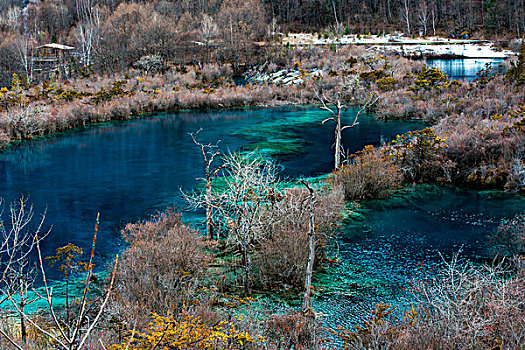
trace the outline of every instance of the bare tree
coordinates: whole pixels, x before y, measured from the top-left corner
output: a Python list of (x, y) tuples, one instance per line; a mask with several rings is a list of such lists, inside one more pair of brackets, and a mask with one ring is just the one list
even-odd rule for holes
[(403, 0), (403, 7), (401, 15), (405, 23), (408, 36), (409, 35), (411, 35), (410, 18), (410, 0)]
[[(8, 314), (14, 314), (20, 321), (20, 337), (22, 342), (25, 343), (27, 335), (25, 308), (30, 304), (36, 300), (30, 293), (33, 286), (35, 276), (35, 272), (30, 261), (29, 257), (38, 241), (48, 234), (42, 231), (45, 215), (44, 213), (34, 228), (30, 227), (33, 221), (34, 213), (32, 205), (28, 205), (26, 198), (22, 197), (10, 205), (9, 210), (9, 227), (5, 226), (4, 222), (0, 220), (0, 229), (0, 233), (2, 242), (0, 246), (0, 266), (2, 273), (0, 280), (0, 304), (3, 304), (14, 296), (15, 309), (11, 306), (5, 307)], [(0, 326), (0, 334), (5, 335), (8, 331)], [(1, 198), (0, 200), (0, 207), (3, 208)], [(0, 219), (2, 216), (2, 211), (0, 208)]]
[(93, 0), (76, 0), (77, 12), (80, 19), (74, 33), (76, 39), (80, 47), (83, 66), (91, 66), (95, 51), (99, 44), (101, 23), (100, 13), (99, 9), (93, 6)]
[[(332, 120), (336, 124), (335, 133), (335, 143), (334, 166), (335, 171), (340, 168), (342, 163), (342, 154), (344, 149), (342, 143), (342, 132), (347, 129), (355, 127), (358, 123), (358, 119), (361, 114), (378, 100), (378, 96), (369, 95), (364, 104), (356, 114), (352, 123), (346, 126), (342, 126), (341, 116), (342, 110), (347, 107), (341, 102), (340, 97), (336, 97), (335, 100), (331, 100), (324, 96), (319, 95), (317, 91), (316, 93), (318, 98), (322, 104), (321, 109), (328, 111), (332, 114), (332, 117), (327, 118), (322, 121), (322, 125)], [(329, 107), (328, 104), (333, 105), (333, 107)]]
[(96, 22), (80, 22), (77, 26), (74, 33), (76, 39), (80, 47), (82, 64), (85, 66), (89, 67), (92, 63), (96, 48), (98, 46), (98, 42), (100, 33), (100, 23), (98, 17)]
[(321, 109), (329, 111), (333, 116), (322, 121), (322, 125), (329, 121), (333, 121), (336, 125), (335, 130), (335, 148), (334, 169), (336, 170), (340, 168), (341, 164), (341, 154), (343, 150), (342, 143), (342, 131), (345, 129), (354, 127), (357, 123), (357, 115), (352, 124), (342, 127), (341, 120), (341, 112), (346, 106), (342, 104), (340, 100), (338, 99), (335, 101), (334, 106), (335, 109), (329, 108), (325, 102), (326, 98), (319, 98), (322, 103)]
[(334, 14), (334, 16), (336, 23), (336, 27), (339, 27), (339, 22), (336, 10), (336, 7), (335, 0), (332, 0), (332, 6)]
[(418, 10), (418, 18), (420, 23), (423, 27), (424, 36), (428, 35), (427, 34), (427, 26), (429, 19), (429, 11), (426, 0), (422, 0), (419, 5)]
[(311, 290), (311, 284), (313, 272), (315, 256), (315, 236), (314, 213), (314, 207), (315, 193), (311, 186), (304, 180), (301, 182), (305, 185), (309, 192), (309, 216), (308, 214), (309, 221), (308, 240), (309, 254), (306, 272), (305, 281), (305, 289), (302, 306), (302, 310), (303, 314), (307, 314), (310, 309), (309, 305), (309, 301)]
[(433, 35), (436, 36), (436, 5), (435, 0), (432, 0), (431, 7), (431, 13), (432, 23)]
[(11, 32), (16, 33), (19, 29), (21, 21), (21, 13), (20, 8), (19, 8), (15, 6), (12, 6), (0, 13), (0, 24), (5, 25)]
[(203, 14), (203, 17), (201, 23), (201, 31), (206, 41), (206, 58), (205, 63), (207, 64), (209, 63), (210, 41), (214, 38), (218, 36), (219, 32), (218, 28), (214, 20), (211, 16), (207, 14)]
[(33, 78), (33, 62), (31, 53), (33, 40), (27, 35), (18, 35), (15, 42), (16, 55), (24, 70), (25, 75), (27, 79), (28, 83), (31, 83)]
[(275, 165), (269, 160), (264, 159), (252, 152), (245, 154), (230, 154), (224, 159), (227, 172), (224, 178), (225, 184), (225, 190), (216, 195), (217, 209), (229, 232), (227, 243), (238, 248), (242, 256), (242, 264), (244, 269), (243, 282), (245, 290), (249, 290), (250, 286), (251, 262), (251, 254), (253, 246), (262, 239), (267, 227), (271, 225), (274, 218), (267, 215), (268, 209), (279, 197), (279, 190), (277, 186), (277, 178)]
[[(97, 213), (97, 218), (90, 257), (87, 265), (87, 270), (82, 294), (78, 299), (78, 308), (76, 313), (73, 317), (71, 323), (64, 322), (57, 313), (53, 304), (55, 300), (53, 287), (48, 284), (41, 251), (40, 246), (40, 240), (36, 238), (34, 246), (36, 247), (38, 259), (38, 266), (42, 276), (43, 288), (40, 290), (33, 289), (33, 292), (38, 300), (42, 300), (47, 304), (52, 330), (37, 321), (21, 308), (14, 294), (6, 293), (5, 297), (24, 320), (34, 328), (39, 333), (51, 340), (54, 344), (55, 348), (66, 350), (80, 350), (85, 348), (88, 338), (101, 317), (113, 288), (118, 260), (118, 254), (116, 257), (115, 262), (109, 283), (105, 292), (98, 298), (93, 299), (92, 281), (94, 264), (93, 263), (99, 220), (99, 216)], [(17, 339), (0, 328), (0, 334), (4, 336), (13, 346), (20, 350), (24, 350), (23, 344), (17, 343)]]
[[(213, 233), (214, 219), (213, 221), (214, 199), (212, 193), (212, 182), (220, 171), (227, 166), (223, 164), (213, 167), (214, 160), (222, 153), (218, 147), (218, 144), (203, 144), (197, 140), (197, 137), (202, 128), (195, 133), (189, 133), (193, 141), (201, 150), (205, 167), (205, 178), (201, 179), (205, 181), (205, 194), (195, 196), (185, 195), (191, 206), (196, 208), (205, 207), (206, 211), (206, 230), (208, 239), (213, 239)], [(219, 240), (219, 230), (217, 233), (217, 240)]]
[(84, 20), (88, 19), (88, 20), (92, 17), (94, 8), (94, 4), (95, 0), (75, 0), (76, 9), (77, 13), (79, 19)]

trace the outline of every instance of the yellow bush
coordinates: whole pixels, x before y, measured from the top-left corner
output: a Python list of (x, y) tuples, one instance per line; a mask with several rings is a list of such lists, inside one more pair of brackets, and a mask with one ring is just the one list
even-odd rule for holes
[(424, 129), (413, 131), (397, 136), (385, 150), (385, 154), (395, 165), (399, 167), (408, 180), (417, 181), (427, 179), (432, 179), (446, 175), (448, 165), (443, 156), (444, 149), (448, 147), (446, 143), (446, 139), (438, 136), (430, 127)]
[(380, 90), (385, 91), (392, 91), (398, 82), (394, 77), (383, 77), (383, 78), (376, 80), (376, 84), (377, 84)]
[(429, 67), (425, 64), (420, 72), (418, 72), (413, 86), (409, 87), (412, 91), (417, 92), (423, 90), (441, 90), (449, 86), (450, 86), (450, 82), (446, 73), (445, 73), (436, 67)]
[(232, 322), (226, 321), (222, 321), (213, 326), (205, 325), (200, 318), (183, 312), (178, 319), (168, 313), (168, 316), (153, 315), (153, 320), (144, 332), (137, 332), (130, 341), (131, 334), (120, 344), (113, 345), (110, 350), (127, 350), (178, 349), (240, 349), (249, 343), (255, 344), (265, 341), (261, 336), (252, 337), (248, 332), (243, 332), (237, 329), (236, 325)]

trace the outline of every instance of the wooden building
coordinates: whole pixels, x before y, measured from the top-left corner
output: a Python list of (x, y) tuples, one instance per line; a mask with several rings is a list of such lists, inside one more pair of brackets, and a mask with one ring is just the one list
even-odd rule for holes
[(43, 80), (48, 79), (54, 76), (60, 79), (68, 78), (71, 73), (71, 60), (74, 51), (74, 47), (64, 45), (55, 43), (51, 43), (40, 46), (34, 49), (32, 55), (33, 73), (36, 80)]

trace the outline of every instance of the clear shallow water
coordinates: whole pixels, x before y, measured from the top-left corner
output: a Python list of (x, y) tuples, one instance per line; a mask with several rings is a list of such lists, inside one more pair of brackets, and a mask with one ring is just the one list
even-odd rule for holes
[[(50, 236), (43, 244), (43, 256), (52, 256), (56, 248), (71, 242), (89, 251), (97, 211), (101, 214), (96, 264), (101, 265), (121, 249), (120, 230), (126, 223), (133, 222), (173, 205), (182, 209), (185, 205), (180, 198), (180, 190), (190, 190), (196, 187), (195, 179), (203, 175), (202, 159), (198, 149), (192, 142), (188, 133), (203, 129), (199, 136), (202, 141), (214, 143), (221, 139), (221, 149), (235, 151), (243, 147), (257, 148), (262, 152), (275, 157), (283, 169), (282, 175), (288, 177), (306, 176), (323, 174), (332, 170), (333, 158), (331, 146), (333, 142), (333, 125), (320, 125), (327, 113), (314, 108), (252, 109), (224, 111), (186, 112), (153, 116), (122, 123), (114, 123), (34, 141), (11, 148), (0, 155), (0, 195), (8, 204), (22, 195), (28, 196), (37, 213), (41, 213), (47, 208), (46, 223), (53, 226)], [(353, 153), (367, 144), (375, 144), (421, 126), (421, 122), (380, 121), (365, 114), (356, 128), (344, 132), (344, 144)], [(200, 213), (187, 213), (186, 218), (190, 220), (200, 217)], [(350, 120), (356, 111), (349, 110), (342, 118)]]
[(503, 65), (504, 59), (490, 59), (474, 58), (472, 59), (429, 59), (425, 62), (430, 66), (436, 66), (442, 71), (446, 72), (451, 79), (471, 81), (477, 78), (477, 74), (481, 69), (485, 69), (487, 64), (491, 64), (494, 73), (504, 73), (505, 69)]
[[(96, 214), (102, 213), (96, 263), (100, 266), (122, 248), (119, 231), (126, 223), (136, 221), (172, 204), (181, 208), (185, 205), (180, 199), (180, 189), (191, 190), (196, 186), (195, 178), (202, 176), (202, 165), (199, 152), (187, 133), (202, 129), (199, 139), (213, 143), (220, 139), (223, 150), (254, 149), (272, 156), (282, 165), (283, 176), (292, 177), (324, 174), (332, 169), (333, 125), (319, 125), (326, 115), (317, 108), (281, 108), (277, 109), (189, 112), (152, 116), (123, 123), (113, 123), (23, 144), (0, 154), (0, 196), (9, 202), (23, 194), (29, 196), (38, 214), (47, 207), (47, 223), (54, 227), (43, 247), (45, 257), (51, 255), (57, 247), (72, 242), (87, 249), (90, 245)], [(413, 191), (402, 192), (386, 200), (364, 202), (354, 210), (354, 215), (343, 227), (340, 249), (341, 265), (325, 278), (330, 285), (318, 298), (315, 309), (326, 314), (326, 323), (332, 326), (353, 324), (377, 301), (396, 302), (403, 296), (399, 289), (418, 274), (421, 261), (426, 266), (436, 266), (440, 261), (438, 250), (447, 257), (462, 247), (465, 256), (477, 259), (485, 256), (484, 241), (486, 234), (496, 229), (501, 219), (525, 210), (525, 202), (521, 197), (496, 191), (478, 192), (458, 188), (418, 185)], [(345, 131), (344, 144), (353, 152), (370, 143), (377, 144), (394, 136), (423, 126), (420, 122), (380, 121), (366, 114), (355, 129)], [(201, 218), (201, 213), (186, 213), (186, 220)], [(350, 119), (356, 111), (349, 111), (344, 117)]]
[(318, 299), (318, 308), (327, 314), (326, 322), (331, 325), (351, 326), (360, 320), (378, 302), (387, 302), (404, 305), (404, 294), (402, 288), (406, 288), (409, 281), (437, 269), (444, 259), (449, 260), (453, 254), (460, 252), (460, 257), (478, 262), (483, 262), (490, 258), (487, 251), (487, 235), (496, 231), (501, 220), (512, 218), (515, 214), (525, 211), (525, 201), (521, 196), (497, 191), (476, 191), (449, 186), (417, 185), (417, 187), (402, 191), (388, 199), (368, 201), (356, 208), (353, 220), (344, 226), (340, 249), (341, 266), (327, 279), (338, 278), (334, 286), (323, 296)]

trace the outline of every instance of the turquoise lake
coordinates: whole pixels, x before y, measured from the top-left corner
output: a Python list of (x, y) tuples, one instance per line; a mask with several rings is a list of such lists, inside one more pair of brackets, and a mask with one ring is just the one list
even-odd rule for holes
[[(203, 176), (203, 164), (199, 149), (193, 143), (188, 133), (203, 129), (198, 137), (205, 143), (215, 143), (221, 139), (221, 147), (225, 152), (257, 148), (260, 152), (273, 157), (280, 165), (283, 179), (325, 174), (333, 169), (333, 125), (320, 125), (327, 113), (313, 108), (247, 109), (219, 111), (182, 112), (152, 116), (121, 123), (112, 123), (37, 140), (12, 147), (0, 155), (0, 195), (8, 204), (23, 195), (29, 198), (37, 214), (46, 211), (46, 225), (52, 227), (51, 234), (43, 244), (43, 256), (52, 255), (56, 248), (71, 242), (84, 248), (90, 247), (97, 211), (101, 214), (97, 252), (98, 265), (112, 258), (121, 248), (120, 229), (127, 223), (143, 219), (169, 206), (174, 206), (183, 212), (187, 204), (181, 200), (181, 190), (190, 191), (196, 187), (196, 179)], [(368, 144), (377, 144), (420, 126), (419, 122), (380, 121), (365, 113), (355, 128), (344, 132), (344, 146), (353, 153)], [(188, 212), (185, 216), (187, 220), (199, 219), (201, 214)], [(342, 117), (348, 121), (354, 116), (355, 110), (350, 110)]]
[[(43, 256), (51, 255), (56, 248), (72, 242), (86, 249), (90, 247), (97, 211), (101, 214), (96, 264), (101, 267), (124, 246), (119, 233), (124, 224), (145, 218), (170, 205), (184, 212), (186, 221), (194, 223), (202, 218), (202, 213), (188, 212), (181, 198), (181, 190), (189, 191), (196, 188), (196, 179), (204, 174), (201, 155), (188, 134), (202, 128), (199, 138), (204, 142), (214, 143), (221, 139), (221, 149), (233, 151), (256, 149), (278, 161), (283, 179), (321, 175), (333, 170), (333, 125), (320, 125), (327, 114), (315, 107), (287, 107), (285, 108), (182, 112), (150, 116), (121, 123), (111, 123), (40, 139), (14, 146), (0, 155), (0, 195), (8, 203), (25, 194), (34, 205), (36, 214), (47, 209), (46, 225), (53, 228), (43, 247)], [(486, 258), (486, 235), (497, 229), (500, 222), (525, 210), (525, 202), (517, 195), (494, 191), (481, 192), (445, 186), (418, 185), (399, 192), (390, 199), (363, 202), (352, 209), (352, 218), (346, 221), (341, 230), (339, 253), (342, 262), (327, 278), (332, 282), (317, 299), (315, 308), (326, 314), (326, 322), (331, 325), (352, 323), (377, 301), (402, 302), (401, 288), (412, 278), (417, 277), (418, 265), (435, 266), (441, 262), (440, 251), (446, 258), (461, 249), (463, 257), (480, 261)], [(379, 144), (407, 131), (424, 127), (423, 123), (415, 121), (381, 121), (366, 113), (361, 117), (358, 126), (344, 132), (344, 146), (352, 153), (369, 144)], [(351, 121), (357, 110), (352, 109), (343, 114), (343, 120)]]
[(366, 201), (355, 207), (353, 219), (348, 221), (342, 229), (339, 251), (341, 263), (328, 277), (333, 285), (324, 296), (318, 298), (318, 308), (327, 314), (327, 323), (331, 325), (349, 326), (355, 324), (379, 302), (388, 302), (402, 309), (407, 300), (403, 289), (408, 288), (408, 282), (437, 271), (444, 260), (448, 261), (457, 253), (460, 259), (478, 263), (490, 262), (492, 258), (488, 248), (488, 235), (496, 232), (501, 222), (510, 219), (517, 214), (525, 211), (525, 200), (520, 195), (496, 191), (478, 191), (450, 186), (420, 184), (405, 189), (386, 199)]

